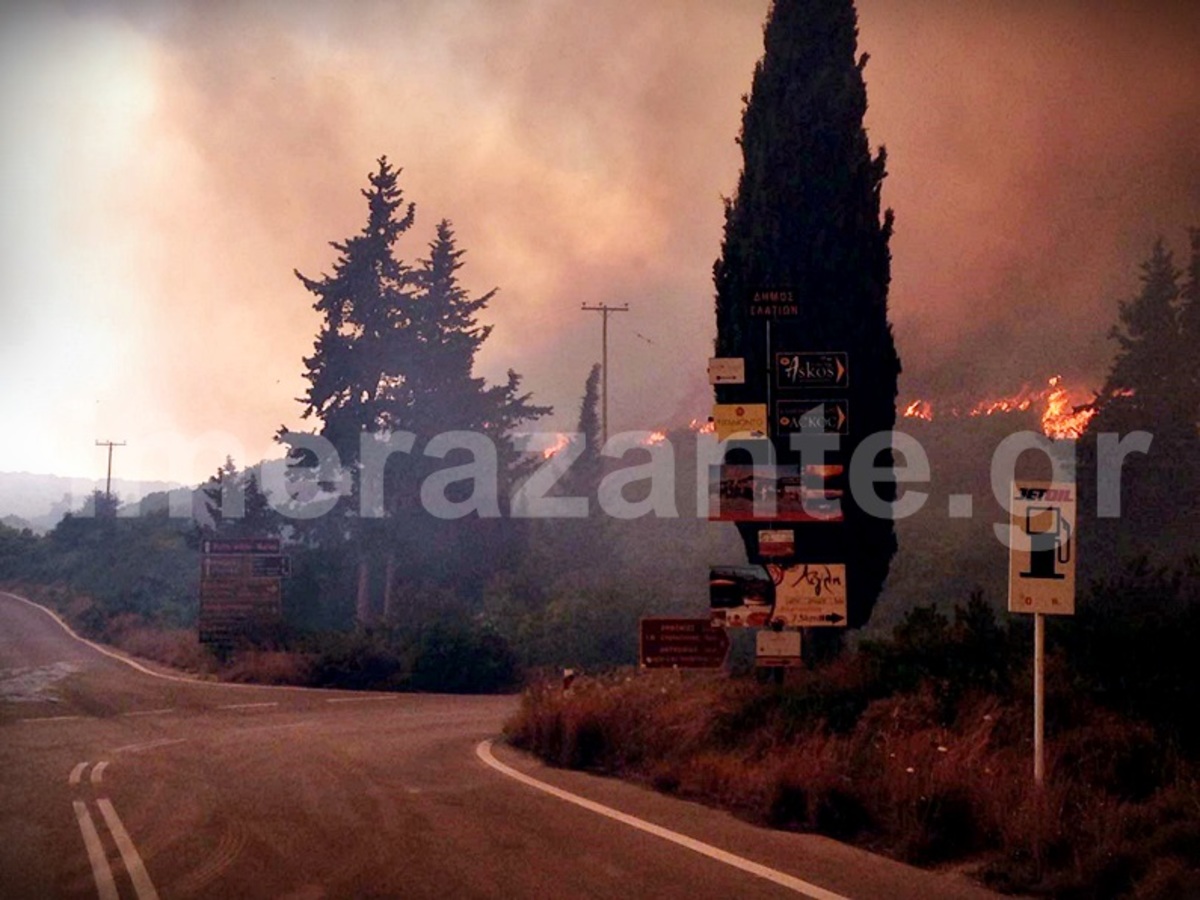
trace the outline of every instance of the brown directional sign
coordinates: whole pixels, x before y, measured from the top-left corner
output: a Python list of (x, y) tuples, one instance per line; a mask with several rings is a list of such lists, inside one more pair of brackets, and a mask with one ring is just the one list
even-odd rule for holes
[(730, 643), (724, 629), (713, 627), (708, 618), (642, 618), (640, 622), (639, 647), (639, 662), (644, 668), (721, 668), (728, 654)]
[(234, 538), (230, 539), (207, 539), (203, 543), (198, 630), (201, 643), (227, 643), (239, 635), (248, 635), (282, 621), (282, 577), (290, 574), (290, 558), (280, 554), (281, 542), (278, 538)]
[(202, 550), (205, 555), (238, 555), (279, 554), (281, 550), (281, 541), (276, 538), (253, 538), (249, 539), (204, 539)]
[(849, 386), (849, 354), (845, 352), (776, 352), (775, 357), (775, 376), (777, 389), (786, 390), (823, 389), (843, 389)]
[(794, 400), (777, 400), (776, 407), (775, 426), (777, 435), (806, 432), (845, 435), (849, 433), (848, 399), (818, 399)]

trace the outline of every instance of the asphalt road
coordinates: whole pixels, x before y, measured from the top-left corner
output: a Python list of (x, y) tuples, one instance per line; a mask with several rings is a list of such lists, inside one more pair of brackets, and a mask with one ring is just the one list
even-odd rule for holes
[(0, 898), (218, 898), (642, 898), (979, 898), (991, 896), (957, 876), (924, 872), (818, 837), (761, 830), (722, 813), (610, 779), (549, 769), (508, 747), (488, 744), (517, 705), (516, 698), (368, 694), (212, 684), (152, 675), (72, 637), (49, 613), (0, 593)]

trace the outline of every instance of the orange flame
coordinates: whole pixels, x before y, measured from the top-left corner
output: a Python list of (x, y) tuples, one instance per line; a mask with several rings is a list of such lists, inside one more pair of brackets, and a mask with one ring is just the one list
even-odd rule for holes
[[(1097, 410), (1086, 401), (1076, 402), (1071, 395), (1079, 396), (1077, 392), (1070, 391), (1063, 385), (1061, 375), (1050, 378), (1047, 388), (1034, 390), (1027, 387), (1012, 395), (996, 399), (981, 400), (968, 410), (967, 415), (971, 417), (988, 416), (1003, 413), (1026, 411), (1040, 404), (1042, 409), (1040, 420), (1043, 433), (1054, 439), (1078, 439)], [(918, 399), (908, 404), (903, 413), (904, 417), (932, 421), (934, 411), (931, 402)], [(949, 415), (956, 418), (960, 412), (956, 409), (950, 409)]]
[(549, 459), (562, 450), (570, 443), (570, 436), (565, 433), (560, 433), (556, 435), (554, 444), (542, 451), (543, 459)]
[(693, 418), (688, 427), (693, 431), (700, 434), (707, 434), (715, 432), (715, 422), (710, 418), (707, 419)]
[(661, 444), (667, 440), (667, 436), (665, 432), (661, 431), (652, 431), (644, 442), (645, 446), (655, 446)]
[(904, 417), (911, 418), (919, 418), (928, 421), (932, 421), (933, 417), (933, 410), (932, 406), (929, 402), (918, 399), (909, 404), (903, 413)]

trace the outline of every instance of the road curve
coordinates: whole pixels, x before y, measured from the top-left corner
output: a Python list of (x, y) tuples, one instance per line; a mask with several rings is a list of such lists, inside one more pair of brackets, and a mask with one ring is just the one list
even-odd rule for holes
[(0, 896), (7, 898), (327, 898), (570, 897), (757, 898), (980, 898), (993, 896), (954, 876), (923, 872), (819, 837), (757, 829), (726, 814), (609, 779), (552, 769), (493, 740), (516, 705), (516, 698), (371, 694), (225, 685), (163, 677), (140, 670), (74, 637), (45, 610), (0, 592)]

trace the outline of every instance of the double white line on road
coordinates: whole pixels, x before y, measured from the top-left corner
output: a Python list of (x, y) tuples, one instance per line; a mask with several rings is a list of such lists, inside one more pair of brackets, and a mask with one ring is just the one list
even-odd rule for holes
[[(81, 762), (74, 767), (71, 772), (68, 781), (71, 786), (79, 785), (82, 781), (82, 777), (90, 762)], [(94, 766), (92, 771), (90, 780), (93, 785), (98, 785), (102, 783), (103, 773), (109, 764), (108, 761), (101, 761)]]
[[(98, 798), (95, 803), (118, 851), (125, 870), (131, 881), (137, 900), (158, 900), (158, 895), (137, 849), (111, 801), (106, 798)], [(73, 800), (73, 807), (91, 867), (98, 894), (99, 900), (119, 900), (119, 894), (104, 844), (86, 802), (82, 800)], [(81, 762), (73, 768), (67, 781), (74, 787), (80, 784), (89, 762)], [(92, 785), (101, 785), (108, 761), (100, 761), (92, 769), (90, 779)]]

